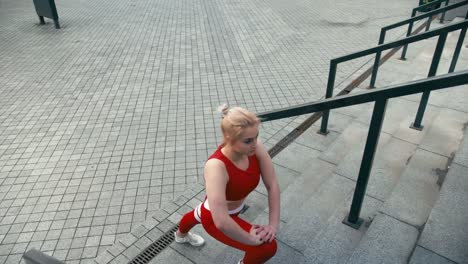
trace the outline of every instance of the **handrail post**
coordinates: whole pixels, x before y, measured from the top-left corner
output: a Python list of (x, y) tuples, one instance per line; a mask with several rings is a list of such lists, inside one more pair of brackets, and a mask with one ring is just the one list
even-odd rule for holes
[[(328, 78), (327, 88), (325, 98), (331, 98), (333, 95), (334, 84), (336, 75), (337, 67), (337, 63), (333, 60), (330, 61), (330, 66)], [(327, 111), (323, 111), (321, 126), (320, 131), (319, 129), (318, 133), (324, 135), (326, 135), (330, 132), (327, 130), (329, 115), (329, 110), (325, 110)]]
[[(446, 12), (445, 10), (442, 14), (439, 22), (442, 23), (444, 22)], [(446, 0), (445, 5), (445, 7), (449, 5), (449, 0)]]
[[(371, 78), (369, 88), (375, 88), (375, 83), (376, 81), (378, 68), (380, 63), (381, 51), (377, 51), (379, 52), (376, 52), (374, 64), (373, 66)], [(379, 45), (383, 44), (385, 39), (386, 31), (384, 28), (382, 28), (380, 33), (378, 45)]]
[(426, 26), (425, 31), (427, 32), (430, 28), (431, 23), (433, 18), (432, 16), (429, 16)]
[[(401, 60), (405, 60), (407, 58), (405, 58), (408, 46), (408, 44), (405, 44), (403, 48), (402, 53), (400, 58)], [(412, 21), (408, 24), (408, 28), (407, 32), (406, 37), (409, 37), (411, 34), (414, 22)], [(414, 17), (415, 13), (413, 10), (412, 17)]]
[(459, 39), (458, 39), (457, 43), (452, 59), (449, 69), (448, 73), (450, 73), (454, 72), (459, 56), (464, 40), (466, 34), (467, 28), (463, 28), (460, 33)]
[(375, 100), (373, 112), (369, 128), (368, 134), (364, 151), (359, 172), (359, 175), (357, 180), (349, 215), (343, 220), (343, 223), (356, 229), (359, 229), (360, 225), (362, 224), (363, 220), (359, 218), (360, 213), (366, 190), (368, 181), (372, 167), (373, 161), (377, 147), (383, 122), (384, 120), (385, 112), (388, 99), (384, 97), (384, 99)]
[[(428, 76), (429, 77), (435, 76), (437, 72), (437, 70), (447, 37), (447, 32), (440, 34), (434, 54), (433, 60), (432, 60)], [(414, 122), (410, 127), (417, 130), (421, 130), (424, 128), (421, 124), (422, 119), (429, 99), (430, 91), (426, 91), (428, 92), (423, 92), (420, 103), (418, 109), (416, 117)]]

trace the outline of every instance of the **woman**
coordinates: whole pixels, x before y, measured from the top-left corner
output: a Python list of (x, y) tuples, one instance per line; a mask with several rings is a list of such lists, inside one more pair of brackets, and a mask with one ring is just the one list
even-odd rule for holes
[[(204, 174), (206, 193), (205, 201), (196, 208), (183, 216), (178, 229), (175, 233), (175, 241), (179, 243), (189, 243), (194, 246), (201, 246), (204, 242), (203, 238), (188, 231), (197, 224), (201, 223), (208, 234), (226, 245), (236, 248), (245, 252), (244, 258), (238, 263), (249, 264), (264, 263), (276, 254), (277, 245), (275, 237), (280, 221), (280, 193), (271, 158), (258, 138), (259, 120), (256, 115), (240, 107), (229, 108), (225, 105), (219, 109), (223, 115), (221, 125), (224, 141), (209, 158), (205, 165)], [(261, 176), (268, 191), (269, 213), (269, 224), (263, 226), (250, 224), (238, 216), (244, 205), (246, 196), (255, 189), (259, 182)]]

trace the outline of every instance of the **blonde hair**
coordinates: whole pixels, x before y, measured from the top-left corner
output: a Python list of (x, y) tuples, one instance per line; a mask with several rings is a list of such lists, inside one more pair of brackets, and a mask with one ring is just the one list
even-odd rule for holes
[(260, 122), (259, 118), (253, 113), (243, 108), (239, 107), (234, 107), (230, 108), (226, 103), (218, 107), (218, 111), (222, 113), (222, 119), (220, 123), (221, 129), (224, 136), (224, 141), (229, 140), (227, 141), (232, 142), (240, 138), (245, 128), (248, 128), (259, 124)]

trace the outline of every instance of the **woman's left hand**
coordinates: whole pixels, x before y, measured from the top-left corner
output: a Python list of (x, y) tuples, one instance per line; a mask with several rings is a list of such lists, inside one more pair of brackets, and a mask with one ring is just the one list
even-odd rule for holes
[(276, 235), (277, 229), (277, 228), (271, 225), (253, 225), (257, 227), (257, 231), (260, 236), (264, 242), (270, 242), (274, 240)]

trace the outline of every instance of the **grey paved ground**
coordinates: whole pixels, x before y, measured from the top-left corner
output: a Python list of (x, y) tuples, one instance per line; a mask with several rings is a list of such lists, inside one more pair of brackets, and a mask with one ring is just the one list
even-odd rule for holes
[[(324, 93), (329, 60), (334, 57), (375, 45), (380, 27), (407, 17), (418, 1), (346, 0), (295, 1), (277, 0), (212, 0), (56, 1), (62, 29), (56, 30), (49, 19), (46, 25), (39, 25), (31, 0), (0, 0), (0, 262), (17, 263), (24, 250), (34, 247), (68, 262), (90, 262), (96, 255), (148, 217), (166, 201), (170, 201), (200, 179), (199, 173), (207, 156), (219, 141), (217, 106), (222, 103), (241, 105), (258, 112), (319, 99)], [(291, 129), (298, 119), (263, 124), (262, 138), (269, 147)], [(366, 60), (340, 67), (337, 82), (341, 82)], [(391, 39), (401, 34), (401, 30), (387, 36)]]

